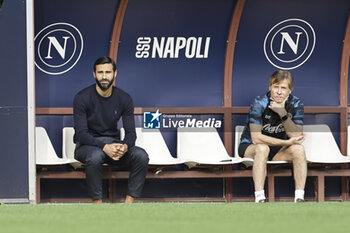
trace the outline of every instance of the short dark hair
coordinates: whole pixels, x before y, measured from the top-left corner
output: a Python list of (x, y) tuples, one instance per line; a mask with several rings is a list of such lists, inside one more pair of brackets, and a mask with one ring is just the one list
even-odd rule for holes
[(269, 80), (269, 87), (276, 83), (280, 83), (278, 82), (285, 80), (283, 79), (287, 79), (289, 82), (288, 86), (290, 90), (293, 90), (294, 83), (294, 79), (291, 74), (290, 72), (282, 70), (277, 70), (279, 71), (275, 71), (271, 76)]
[(102, 64), (112, 64), (114, 73), (116, 70), (116, 65), (114, 61), (114, 60), (109, 57), (105, 56), (99, 58), (95, 61), (94, 66), (94, 73), (96, 70), (96, 66)]

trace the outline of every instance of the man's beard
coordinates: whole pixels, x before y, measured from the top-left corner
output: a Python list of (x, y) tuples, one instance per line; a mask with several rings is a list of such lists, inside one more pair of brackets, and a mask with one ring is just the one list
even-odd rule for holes
[(108, 90), (113, 83), (114, 82), (114, 78), (106, 84), (101, 84), (100, 81), (105, 81), (105, 80), (109, 81), (107, 79), (103, 79), (99, 81), (100, 80), (96, 79), (96, 83), (102, 91), (104, 91)]

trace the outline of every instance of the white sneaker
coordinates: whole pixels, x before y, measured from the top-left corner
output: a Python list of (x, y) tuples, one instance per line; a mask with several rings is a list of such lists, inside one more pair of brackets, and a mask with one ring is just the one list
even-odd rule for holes
[(266, 199), (265, 195), (264, 190), (260, 190), (262, 191), (256, 191), (255, 194), (255, 202), (258, 203), (263, 203), (267, 200)]
[(295, 190), (295, 197), (294, 201), (295, 203), (300, 202), (304, 202), (304, 197), (305, 191), (303, 190)]

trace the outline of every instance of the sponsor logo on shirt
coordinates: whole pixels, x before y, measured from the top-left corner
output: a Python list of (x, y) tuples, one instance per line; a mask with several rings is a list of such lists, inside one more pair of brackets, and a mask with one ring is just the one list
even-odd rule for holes
[(285, 130), (282, 123), (276, 126), (271, 126), (271, 124), (267, 124), (263, 126), (263, 131), (265, 131), (271, 134), (275, 134), (280, 133), (285, 131)]

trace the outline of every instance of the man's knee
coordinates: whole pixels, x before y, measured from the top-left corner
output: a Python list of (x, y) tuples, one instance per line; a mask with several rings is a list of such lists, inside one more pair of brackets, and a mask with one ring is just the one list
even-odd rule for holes
[(138, 163), (140, 164), (147, 165), (148, 165), (149, 159), (149, 157), (147, 153), (143, 148), (137, 147), (133, 147), (132, 154), (133, 160)]
[(305, 151), (304, 146), (302, 145), (291, 145), (289, 148), (290, 152), (292, 156), (293, 160), (302, 160), (300, 161), (306, 160)]
[(255, 161), (257, 159), (265, 160), (267, 161), (270, 150), (269, 146), (265, 144), (258, 144), (256, 145), (255, 146), (255, 159), (254, 157)]
[(89, 151), (91, 152), (87, 154), (86, 159), (86, 165), (89, 166), (101, 166), (103, 164), (105, 155), (103, 151), (101, 149), (97, 148), (95, 150)]

